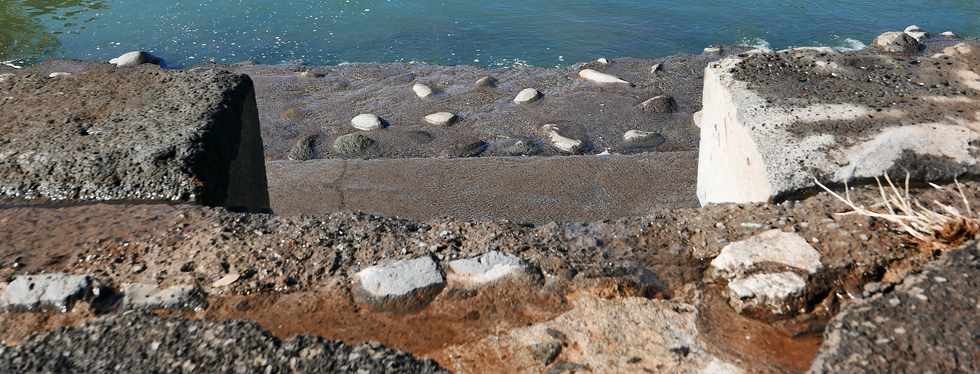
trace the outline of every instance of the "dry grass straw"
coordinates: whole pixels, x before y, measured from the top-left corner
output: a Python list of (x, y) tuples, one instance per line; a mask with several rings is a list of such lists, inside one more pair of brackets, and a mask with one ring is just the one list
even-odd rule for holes
[(880, 178), (876, 177), (880, 197), (874, 206), (870, 208), (858, 204), (851, 198), (849, 189), (846, 183), (844, 197), (817, 181), (817, 185), (849, 207), (852, 211), (838, 214), (846, 215), (856, 214), (886, 221), (899, 230), (912, 236), (925, 250), (941, 250), (960, 245), (965, 241), (973, 239), (980, 231), (980, 217), (973, 209), (963, 190), (963, 186), (958, 181), (954, 181), (956, 190), (952, 192), (950, 187), (943, 187), (930, 183), (933, 188), (948, 193), (962, 201), (961, 209), (932, 200), (932, 207), (924, 205), (917, 199), (911, 196), (909, 188), (910, 176), (906, 174), (904, 189), (899, 189), (886, 174), (883, 178), (888, 186), (883, 185)]

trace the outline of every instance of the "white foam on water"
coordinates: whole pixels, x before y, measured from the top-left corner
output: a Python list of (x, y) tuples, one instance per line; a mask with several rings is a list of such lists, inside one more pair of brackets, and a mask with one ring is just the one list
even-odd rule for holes
[(864, 50), (867, 46), (866, 44), (858, 40), (850, 38), (846, 38), (841, 41), (840, 45), (833, 47), (839, 51), (845, 52), (854, 51)]
[(771, 50), (771, 45), (767, 40), (760, 38), (745, 38), (740, 41), (737, 45), (751, 47), (757, 49), (762, 49)]

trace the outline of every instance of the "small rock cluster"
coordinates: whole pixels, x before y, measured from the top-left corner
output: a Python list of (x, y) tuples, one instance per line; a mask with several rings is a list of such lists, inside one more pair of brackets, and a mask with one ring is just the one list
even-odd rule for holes
[(353, 292), (355, 300), (359, 303), (369, 305), (380, 311), (401, 313), (417, 311), (425, 307), (447, 287), (453, 288), (472, 289), (488, 286), (509, 279), (520, 279), (531, 280), (536, 279), (537, 271), (518, 257), (496, 251), (492, 251), (480, 256), (448, 262), (449, 273), (445, 276), (439, 264), (430, 255), (366, 268), (353, 275), (354, 288)]
[(745, 240), (732, 243), (724, 247), (719, 255), (711, 261), (708, 273), (709, 278), (726, 280), (730, 305), (741, 313), (751, 313), (766, 316), (792, 316), (804, 307), (808, 297), (814, 286), (807, 283), (824, 267), (820, 261), (821, 255), (799, 235), (778, 230), (770, 230)]
[(18, 276), (0, 292), (0, 309), (18, 312), (26, 312), (47, 309), (53, 309), (65, 312), (71, 310), (76, 302), (83, 301), (98, 304), (100, 308), (145, 309), (192, 309), (206, 305), (205, 296), (196, 286), (178, 286), (167, 288), (161, 288), (156, 285), (132, 283), (123, 284), (116, 289), (102, 285), (91, 276), (59, 273)]

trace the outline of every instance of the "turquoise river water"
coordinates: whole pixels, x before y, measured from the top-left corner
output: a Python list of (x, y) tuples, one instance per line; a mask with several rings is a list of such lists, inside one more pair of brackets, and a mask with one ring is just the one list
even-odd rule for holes
[(499, 0), (493, 1), (439, 0), (0, 0), (0, 61), (28, 63), (53, 57), (104, 60), (131, 50), (148, 50), (165, 58), (170, 65), (183, 66), (209, 61), (276, 63), (298, 60), (317, 65), (350, 62), (418, 61), (439, 64), (516, 65), (557, 66), (604, 57), (654, 57), (699, 51), (709, 44), (734, 44), (765, 45), (777, 48), (814, 44), (857, 49), (881, 32), (916, 24), (935, 32), (951, 30), (968, 37), (980, 36), (980, 0), (810, 0), (705, 0), (683, 1), (649, 0)]

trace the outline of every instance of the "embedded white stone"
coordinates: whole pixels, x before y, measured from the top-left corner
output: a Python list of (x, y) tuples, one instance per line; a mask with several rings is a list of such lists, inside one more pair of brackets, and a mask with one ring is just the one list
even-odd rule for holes
[(526, 88), (518, 93), (518, 94), (513, 101), (517, 104), (524, 104), (528, 103), (533, 102), (539, 99), (541, 95), (539, 91), (533, 88)]
[(630, 84), (630, 82), (623, 80), (616, 76), (610, 74), (604, 73), (591, 69), (584, 69), (579, 72), (579, 76), (584, 79), (595, 83), (604, 84)]
[(363, 131), (370, 131), (382, 128), (383, 126), (382, 120), (377, 115), (373, 114), (360, 114), (355, 116), (351, 121), (352, 126), (357, 129)]
[(710, 264), (710, 269), (714, 276), (731, 279), (750, 272), (762, 263), (774, 263), (805, 271), (810, 274), (814, 274), (823, 268), (820, 261), (821, 255), (804, 239), (797, 234), (783, 232), (779, 230), (770, 230), (744, 240), (728, 244)]
[(428, 86), (424, 84), (417, 83), (412, 86), (413, 92), (420, 98), (427, 98), (433, 94), (433, 90)]
[(583, 149), (584, 143), (583, 141), (567, 137), (561, 134), (558, 126), (554, 124), (547, 124), (542, 127), (542, 129), (549, 138), (553, 146), (563, 152), (575, 154), (580, 153)]
[(424, 121), (432, 125), (442, 126), (446, 126), (452, 124), (456, 119), (456, 115), (452, 113), (446, 112), (439, 112), (428, 115), (424, 117)]

